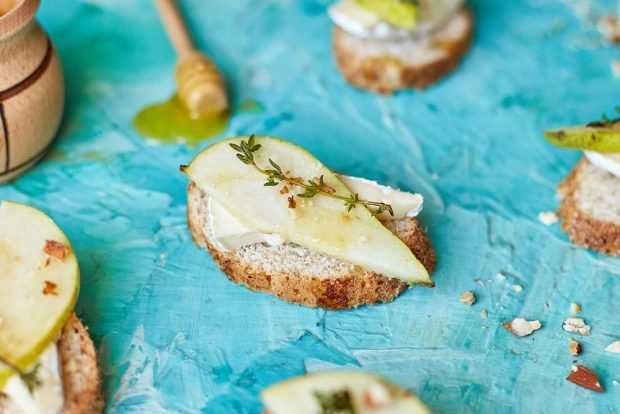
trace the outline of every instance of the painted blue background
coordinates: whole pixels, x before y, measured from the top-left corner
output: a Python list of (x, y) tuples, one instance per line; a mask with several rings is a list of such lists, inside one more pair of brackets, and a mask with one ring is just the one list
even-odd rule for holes
[[(328, 1), (310, 0), (182, 1), (199, 45), (214, 57), (230, 82), (235, 103), (253, 98), (265, 107), (261, 112), (236, 114), (224, 136), (253, 133), (276, 135), (304, 145), (332, 168), (422, 193), (427, 198), (423, 217), (440, 257), (435, 289), (415, 288), (389, 304), (336, 313), (294, 306), (230, 283), (207, 255), (192, 244), (186, 226), (186, 180), (177, 167), (191, 160), (197, 150), (145, 143), (130, 127), (133, 114), (145, 104), (167, 98), (173, 91), (174, 56), (149, 0), (45, 0), (39, 18), (55, 41), (63, 61), (67, 80), (66, 116), (59, 139), (45, 160), (16, 182), (0, 189), (0, 198), (27, 202), (48, 212), (68, 234), (81, 260), (82, 288), (78, 309), (99, 348), (109, 412), (127, 413), (148, 412), (259, 413), (257, 394), (263, 387), (293, 375), (334, 366), (354, 366), (380, 373), (415, 392), (437, 413), (619, 412), (620, 400), (620, 356), (603, 352), (605, 345), (620, 338), (620, 261), (571, 246), (557, 225), (546, 227), (537, 220), (539, 211), (555, 209), (554, 188), (578, 160), (579, 153), (550, 147), (540, 136), (543, 128), (591, 120), (618, 104), (620, 85), (609, 70), (611, 60), (620, 56), (618, 49), (603, 44), (580, 5), (590, 3), (594, 13), (613, 10), (613, 2), (538, 0), (473, 0), (477, 26), (473, 47), (457, 72), (425, 92), (405, 92), (389, 98), (355, 90), (342, 81), (331, 56), (331, 26), (325, 12)], [(583, 304), (582, 315), (592, 327), (592, 335), (583, 339), (585, 352), (576, 359), (597, 371), (608, 391), (599, 395), (564, 381), (574, 358), (567, 351), (569, 335), (560, 328), (572, 301)], [(518, 316), (541, 320), (544, 328), (527, 338), (512, 337), (500, 324)], [(479, 300), (472, 308), (459, 303), (459, 294), (473, 289)], [(525, 287), (522, 293), (513, 292), (513, 283)], [(498, 271), (508, 276), (504, 282), (496, 277)], [(481, 309), (488, 309), (488, 319), (480, 317)]]

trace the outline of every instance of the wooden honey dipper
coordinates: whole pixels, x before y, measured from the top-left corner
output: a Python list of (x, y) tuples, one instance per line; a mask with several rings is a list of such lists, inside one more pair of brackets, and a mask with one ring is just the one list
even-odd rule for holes
[(179, 57), (175, 75), (180, 99), (194, 117), (219, 115), (228, 109), (228, 100), (223, 80), (217, 68), (207, 56), (195, 49), (180, 13), (175, 0), (156, 0), (155, 2), (161, 18), (170, 39)]

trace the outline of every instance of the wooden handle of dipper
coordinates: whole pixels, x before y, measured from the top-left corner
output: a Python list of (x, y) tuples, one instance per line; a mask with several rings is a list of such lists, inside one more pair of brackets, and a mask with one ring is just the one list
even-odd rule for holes
[(212, 116), (220, 114), (228, 109), (228, 101), (223, 80), (219, 73), (217, 68), (208, 57), (195, 49), (186, 26), (180, 13), (175, 0), (154, 0), (169, 37), (179, 57), (175, 75), (178, 88), (178, 94), (181, 100), (194, 116)]

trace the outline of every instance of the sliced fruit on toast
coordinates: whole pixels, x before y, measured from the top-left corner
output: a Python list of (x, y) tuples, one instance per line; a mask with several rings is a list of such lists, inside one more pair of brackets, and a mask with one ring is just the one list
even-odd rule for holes
[[(289, 242), (300, 245), (310, 250), (351, 263), (369, 271), (412, 284), (433, 284), (426, 269), (407, 246), (381, 223), (367, 208), (357, 203), (357, 198), (336, 175), (305, 150), (289, 142), (269, 137), (238, 137), (212, 145), (199, 154), (184, 171), (197, 186), (224, 207), (240, 222), (246, 226), (262, 233), (280, 235)], [(330, 196), (307, 197), (309, 190), (292, 193), (283, 193), (283, 187), (264, 177), (268, 171), (284, 173), (304, 183), (314, 180), (321, 182), (320, 188), (329, 188)], [(256, 152), (245, 149), (245, 155), (236, 153), (232, 148), (241, 148), (248, 143), (250, 148), (256, 148)], [(332, 196), (352, 197), (353, 202)], [(243, 156), (253, 157), (252, 161), (243, 162)]]
[(261, 392), (261, 398), (266, 408), (265, 412), (271, 414), (284, 414), (295, 413), (299, 414), (336, 413), (377, 414), (381, 413), (402, 414), (430, 414), (430, 412), (420, 400), (409, 392), (400, 388), (378, 376), (360, 371), (327, 371), (311, 374), (283, 381), (267, 388)]
[(471, 43), (474, 25), (473, 15), (466, 7), (458, 12), (441, 28), (423, 38), (392, 39), (363, 38), (355, 36), (336, 26), (333, 35), (333, 50), (337, 65), (346, 80), (355, 86), (386, 94), (390, 94), (399, 89), (412, 88), (423, 89), (439, 80), (456, 68)]

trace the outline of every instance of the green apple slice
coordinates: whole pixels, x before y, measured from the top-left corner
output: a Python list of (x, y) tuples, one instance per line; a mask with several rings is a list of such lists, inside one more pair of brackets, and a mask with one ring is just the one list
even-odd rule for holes
[[(41, 353), (59, 333), (72, 311), (78, 294), (79, 284), (79, 272), (77, 259), (66, 236), (48, 216), (36, 209), (25, 205), (5, 201), (0, 206), (0, 298), (0, 356), (14, 366), (24, 371), (30, 368), (37, 360)], [(0, 390), (9, 377), (15, 374), (14, 370), (0, 363)]]
[[(348, 212), (343, 201), (319, 194), (309, 199), (296, 198), (296, 208), (290, 208), (287, 198), (303, 191), (298, 188), (292, 189), (290, 193), (282, 194), (282, 184), (275, 186), (265, 186), (266, 176), (236, 158), (237, 153), (229, 144), (240, 145), (242, 140), (248, 141), (248, 137), (238, 137), (223, 141), (206, 148), (184, 170), (191, 180), (223, 206), (234, 218), (247, 227), (262, 233), (282, 235), (285, 239), (314, 251), (326, 254), (375, 272), (413, 284), (434, 285), (427, 271), (407, 246), (371, 214), (369, 210), (359, 205)], [(290, 176), (308, 180), (323, 176), (325, 184), (334, 189), (336, 194), (348, 196), (352, 193), (340, 179), (307, 151), (289, 142), (270, 137), (255, 137), (256, 144), (262, 146), (254, 154), (255, 163), (262, 168), (270, 168), (270, 159), (276, 163)]]
[(383, 20), (396, 27), (408, 30), (412, 30), (416, 27), (418, 20), (418, 10), (414, 1), (406, 0), (356, 0), (357, 4), (371, 12)]
[(611, 124), (610, 126), (601, 126), (590, 124), (557, 129), (544, 132), (544, 135), (549, 142), (559, 147), (600, 152), (620, 152), (620, 125)]
[(324, 412), (339, 412), (361, 414), (431, 414), (427, 407), (417, 398), (410, 393), (394, 385), (375, 375), (359, 371), (325, 371), (287, 380), (267, 388), (261, 392), (261, 397), (267, 413), (274, 414), (314, 414)]

